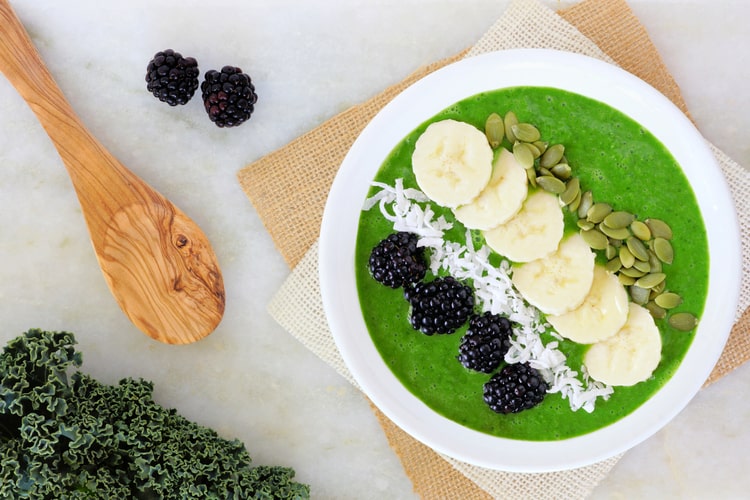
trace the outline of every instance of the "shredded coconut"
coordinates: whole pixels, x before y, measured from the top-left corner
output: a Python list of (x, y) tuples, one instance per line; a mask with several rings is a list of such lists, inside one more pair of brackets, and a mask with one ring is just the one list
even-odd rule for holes
[(505, 315), (516, 325), (510, 348), (504, 359), (509, 363), (528, 363), (538, 370), (549, 386), (548, 393), (560, 393), (563, 398), (568, 400), (572, 410), (594, 411), (597, 398), (601, 397), (606, 400), (613, 391), (610, 386), (591, 380), (584, 369), (579, 373), (566, 365), (566, 356), (558, 348), (558, 340), (543, 342), (541, 335), (547, 332), (557, 339), (561, 338), (543, 318), (539, 310), (527, 303), (513, 286), (511, 280), (512, 270), (508, 260), (502, 260), (498, 266), (491, 264), (489, 259), (491, 250), (485, 245), (476, 250), (470, 230), (466, 232), (465, 244), (444, 240), (444, 233), (454, 226), (442, 216), (436, 218), (426, 195), (417, 189), (403, 187), (403, 179), (396, 179), (394, 187), (380, 182), (372, 185), (381, 189), (365, 201), (363, 209), (368, 210), (377, 205), (385, 218), (393, 223), (393, 230), (412, 232), (420, 237), (418, 245), (430, 249), (430, 270), (435, 275), (442, 269), (459, 280), (469, 280), (473, 283), (476, 300), (482, 311)]

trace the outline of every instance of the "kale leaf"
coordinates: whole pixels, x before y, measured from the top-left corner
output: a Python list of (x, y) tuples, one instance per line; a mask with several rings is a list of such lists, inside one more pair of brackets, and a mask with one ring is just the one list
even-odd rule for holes
[(114, 386), (104, 384), (77, 370), (82, 364), (82, 356), (75, 348), (76, 340), (72, 333), (32, 329), (7, 343), (0, 355), (0, 499), (86, 499), (103, 498), (166, 499), (202, 498), (233, 499), (309, 499), (309, 486), (294, 481), (295, 470), (280, 466), (250, 466), (251, 459), (242, 441), (222, 439), (215, 431), (192, 422), (153, 401), (153, 383), (144, 380), (124, 379)]

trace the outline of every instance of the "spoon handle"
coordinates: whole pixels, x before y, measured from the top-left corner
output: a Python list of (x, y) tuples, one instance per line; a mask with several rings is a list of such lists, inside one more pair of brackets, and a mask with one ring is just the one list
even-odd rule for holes
[[(32, 109), (56, 148), (68, 172), (82, 204), (96, 204), (97, 218), (87, 217), (87, 222), (92, 229), (92, 236), (101, 233), (96, 226), (111, 217), (122, 205), (122, 199), (145, 196), (150, 197), (155, 193), (145, 192), (133, 192), (133, 187), (142, 188), (143, 182), (131, 182), (136, 177), (113, 157), (85, 127), (68, 102), (44, 63), (22, 24), (7, 1), (0, 0), (0, 69)], [(99, 193), (95, 200), (91, 199), (91, 193)]]

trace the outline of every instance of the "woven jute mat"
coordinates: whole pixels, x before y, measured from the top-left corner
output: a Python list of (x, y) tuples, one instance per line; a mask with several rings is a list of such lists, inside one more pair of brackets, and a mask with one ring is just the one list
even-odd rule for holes
[[(687, 114), (687, 110), (679, 89), (643, 27), (624, 0), (587, 0), (557, 13), (533, 0), (517, 0), (512, 2), (501, 18), (471, 47), (454, 56), (418, 69), (407, 78), (370, 99), (339, 114), (280, 149), (243, 168), (238, 174), (238, 180), (285, 260), (293, 271), (269, 304), (269, 312), (284, 328), (356, 386), (334, 343), (322, 308), (317, 271), (317, 242), (325, 201), (337, 171), (351, 145), (366, 125), (385, 104), (411, 84), (446, 64), (484, 52), (516, 48), (551, 48), (584, 54), (618, 65), (653, 85)], [(425, 499), (548, 498), (585, 498), (619, 460), (619, 456), (582, 468), (543, 474), (509, 473), (485, 469), (460, 462), (437, 453), (405, 433), (372, 406), (391, 446), (400, 459), (416, 493)], [(740, 221), (743, 246), (743, 284), (736, 322), (724, 352), (707, 382), (714, 381), (750, 359), (750, 312), (746, 311), (750, 298), (748, 288), (750, 225), (750, 174), (717, 149), (711, 147), (732, 190)]]

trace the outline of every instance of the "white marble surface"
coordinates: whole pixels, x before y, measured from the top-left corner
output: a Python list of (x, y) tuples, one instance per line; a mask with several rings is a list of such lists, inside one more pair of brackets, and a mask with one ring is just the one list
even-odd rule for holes
[[(0, 341), (5, 341), (31, 327), (74, 331), (84, 354), (84, 370), (111, 384), (128, 375), (154, 380), (157, 400), (227, 436), (243, 439), (256, 463), (292, 465), (317, 499), (414, 498), (413, 489), (362, 396), (276, 324), (266, 312), (266, 305), (289, 272), (234, 177), (246, 164), (279, 147), (338, 112), (370, 96), (420, 66), (470, 46), (505, 9), (506, 0), (406, 0), (330, 2), (297, 0), (96, 2), (84, 0), (14, 0), (14, 6), (67, 97), (91, 130), (119, 159), (190, 214), (211, 238), (224, 273), (228, 302), (224, 321), (209, 338), (189, 346), (166, 346), (138, 332), (121, 313), (101, 277), (73, 190), (55, 150), (27, 107), (4, 78), (0, 78), (0, 288)], [(593, 498), (737, 498), (750, 496), (750, 477), (747, 473), (750, 366), (744, 366), (702, 392), (668, 427), (630, 451), (593, 493)], [(750, 92), (750, 30), (746, 29), (750, 3), (741, 0), (665, 1), (632, 0), (632, 5), (681, 87), (695, 121), (706, 137), (744, 166), (750, 166)], [(221, 130), (208, 121), (198, 99), (181, 108), (171, 108), (147, 94), (143, 78), (147, 61), (156, 51), (170, 47), (198, 58), (202, 71), (228, 64), (240, 66), (254, 78), (260, 97), (253, 119), (237, 129)], [(571, 4), (547, 0), (552, 9)]]

